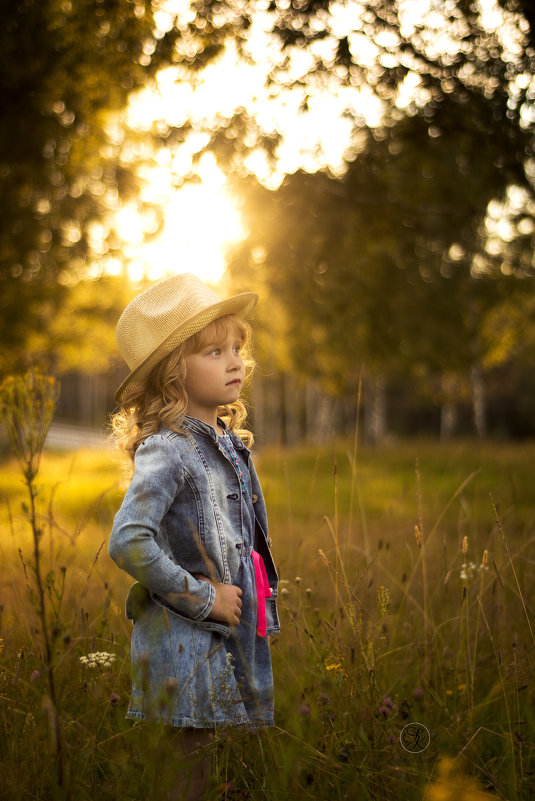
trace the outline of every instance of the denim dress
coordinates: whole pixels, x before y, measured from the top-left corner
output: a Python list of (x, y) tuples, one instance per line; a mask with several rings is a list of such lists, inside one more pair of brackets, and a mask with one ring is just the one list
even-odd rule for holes
[[(209, 728), (239, 726), (253, 729), (273, 724), (273, 679), (267, 634), (279, 632), (275, 601), (278, 581), (268, 545), (264, 502), (248, 448), (229, 430), (220, 438), (212, 427), (192, 418), (185, 418), (186, 435), (163, 430), (138, 446), (132, 481), (114, 521), (109, 547), (111, 557), (137, 580), (129, 592), (126, 615), (134, 621), (131, 642), (133, 689), (127, 717), (182, 727)], [(242, 589), (242, 617), (235, 628), (208, 619), (216, 593), (210, 583), (193, 577), (200, 572), (217, 582), (233, 583)], [(257, 582), (259, 557), (269, 587), (260, 602)]]

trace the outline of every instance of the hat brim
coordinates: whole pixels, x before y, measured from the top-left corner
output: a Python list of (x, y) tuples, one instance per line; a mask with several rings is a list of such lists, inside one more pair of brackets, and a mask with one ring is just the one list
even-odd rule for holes
[(193, 315), (187, 320), (182, 322), (169, 334), (163, 339), (161, 343), (136, 366), (122, 383), (115, 394), (116, 402), (121, 403), (125, 392), (141, 384), (155, 366), (166, 356), (174, 350), (177, 346), (215, 320), (223, 316), (234, 314), (245, 319), (251, 312), (258, 300), (258, 294), (249, 292), (240, 294), (211, 305)]

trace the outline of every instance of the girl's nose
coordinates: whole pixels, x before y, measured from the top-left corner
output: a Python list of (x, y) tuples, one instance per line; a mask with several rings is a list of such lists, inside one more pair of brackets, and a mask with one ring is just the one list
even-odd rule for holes
[(233, 352), (232, 357), (230, 363), (230, 369), (233, 370), (241, 369), (243, 365), (243, 360), (240, 354), (238, 353)]

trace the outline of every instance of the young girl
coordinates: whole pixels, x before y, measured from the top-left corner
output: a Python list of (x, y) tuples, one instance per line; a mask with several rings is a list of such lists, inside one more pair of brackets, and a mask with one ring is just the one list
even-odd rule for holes
[(123, 410), (113, 420), (122, 445), (135, 464), (132, 480), (113, 525), (109, 546), (110, 557), (136, 580), (127, 597), (127, 615), (133, 622), (132, 642), (133, 689), (127, 717), (164, 723), (183, 731), (183, 741), (201, 739), (204, 733), (231, 726), (252, 729), (273, 724), (273, 685), (268, 635), (280, 631), (275, 603), (278, 579), (268, 545), (266, 511), (259, 482), (248, 449), (253, 437), (243, 428), (245, 409), (239, 398), (251, 364), (247, 349), (249, 327), (244, 321), (258, 299), (250, 292), (223, 300), (192, 274), (183, 274), (161, 281), (135, 298), (124, 310), (117, 327), (117, 343), (131, 371), (115, 395)]

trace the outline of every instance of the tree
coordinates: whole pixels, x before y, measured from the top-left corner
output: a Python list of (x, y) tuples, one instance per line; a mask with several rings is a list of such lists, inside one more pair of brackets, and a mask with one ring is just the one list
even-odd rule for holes
[[(250, 229), (249, 239), (235, 258), (235, 269), (254, 266), (263, 253), (263, 279), (286, 299), (289, 320), (296, 320), (293, 342), (297, 369), (337, 376), (338, 392), (344, 381), (343, 361), (366, 360), (374, 372), (406, 371), (428, 382), (436, 396), (449, 403), (472, 381), (481, 392), (481, 368), (489, 365), (500, 344), (491, 335), (490, 319), (504, 319), (511, 305), (530, 314), (528, 304), (517, 302), (533, 283), (534, 208), (533, 183), (535, 68), (534, 17), (530, 3), (502, 2), (503, 15), (492, 18), (477, 3), (429, 3), (429, 17), (412, 19), (403, 0), (375, 0), (352, 4), (352, 20), (331, 2), (272, 3), (274, 29), (281, 38), (287, 58), (273, 67), (271, 81), (282, 85), (290, 79), (293, 54), (316, 46), (310, 69), (299, 79), (305, 93), (312, 95), (319, 81), (371, 89), (383, 104), (383, 123), (363, 138), (364, 118), (355, 107), (347, 108), (355, 123), (355, 144), (347, 154), (349, 164), (344, 177), (291, 175), (273, 195), (260, 188), (251, 189), (244, 206)], [(499, 207), (498, 231), (507, 217), (508, 234), (492, 233), (492, 209)], [(510, 203), (513, 191), (523, 202)], [(476, 419), (483, 426), (481, 406)]]
[(136, 189), (132, 171), (121, 157), (122, 131), (113, 118), (125, 105), (129, 96), (166, 64), (184, 65), (190, 72), (203, 66), (218, 53), (233, 27), (243, 25), (247, 16), (234, 9), (216, 18), (215, 4), (203, 3), (181, 16), (165, 11), (165, 4), (153, 0), (0, 0), (0, 95), (3, 113), (0, 128), (0, 335), (3, 348), (2, 366), (5, 371), (33, 359), (25, 345), (29, 333), (42, 328), (58, 313), (68, 285), (84, 275), (89, 261), (99, 259), (119, 246), (106, 221), (107, 214)]
[(252, 184), (243, 207), (250, 234), (234, 255), (234, 272), (239, 275), (260, 273), (272, 296), (280, 294), (286, 307), (293, 366), (300, 372), (321, 379), (325, 388), (341, 394), (355, 384), (363, 363), (372, 376), (407, 375), (446, 404), (456, 400), (460, 391), (468, 395), (470, 379), (489, 359), (488, 325), (483, 337), (483, 325), (500, 305), (523, 291), (525, 282), (533, 280), (533, 272), (518, 265), (514, 275), (504, 276), (496, 260), (486, 253), (483, 232), (489, 198), (504, 198), (510, 183), (523, 181), (522, 166), (492, 138), (479, 139), (473, 131), (474, 119), (480, 126), (495, 110), (485, 107), (476, 93), (471, 104), (453, 94), (434, 104), (428, 115), (405, 116), (392, 125), (368, 135), (366, 144), (340, 179), (320, 173), (309, 175), (301, 171), (287, 178), (276, 192)]

